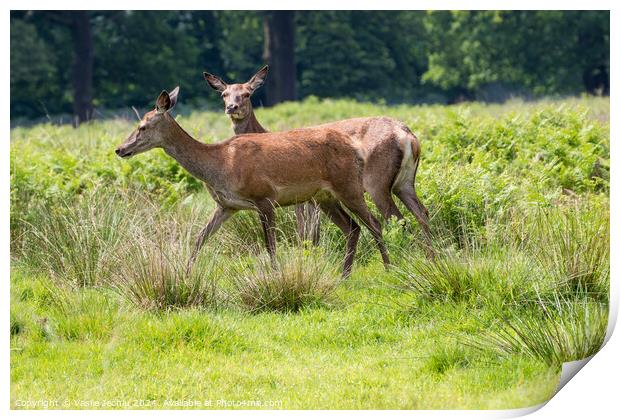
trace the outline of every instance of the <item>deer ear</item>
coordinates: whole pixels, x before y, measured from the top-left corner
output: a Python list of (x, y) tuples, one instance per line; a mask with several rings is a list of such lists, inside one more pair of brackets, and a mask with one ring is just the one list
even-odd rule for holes
[(211, 87), (215, 90), (219, 92), (223, 92), (227, 87), (227, 84), (218, 77), (207, 72), (203, 72), (203, 75), (205, 79)]
[(156, 111), (159, 113), (163, 113), (167, 111), (171, 108), (171, 100), (170, 96), (166, 90), (163, 90), (160, 94), (156, 101)]
[(270, 66), (266, 65), (260, 69), (247, 83), (247, 84), (252, 91), (253, 91), (257, 89), (261, 86), (262, 86), (266, 78), (267, 74), (269, 70), (269, 67)]
[(176, 105), (179, 91), (180, 87), (178, 86), (177, 86), (169, 93), (169, 97), (171, 102), (169, 110), (170, 109), (171, 109)]

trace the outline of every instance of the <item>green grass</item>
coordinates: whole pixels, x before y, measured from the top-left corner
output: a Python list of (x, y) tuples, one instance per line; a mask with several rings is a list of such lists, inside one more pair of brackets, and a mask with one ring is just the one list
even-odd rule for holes
[[(354, 275), (340, 291), (339, 303), (331, 308), (314, 307), (294, 314), (264, 312), (254, 315), (234, 310), (215, 312), (193, 310), (159, 313), (140, 312), (121, 307), (111, 308), (97, 305), (97, 311), (85, 304), (75, 306), (71, 311), (47, 310), (20, 300), (15, 311), (24, 306), (32, 310), (31, 317), (24, 316), (24, 331), (11, 339), (12, 404), (18, 399), (156, 399), (160, 405), (167, 399), (282, 400), (282, 408), (480, 408), (517, 407), (541, 402), (552, 393), (558, 372), (535, 360), (519, 357), (497, 360), (491, 357), (476, 355), (465, 364), (449, 355), (447, 361), (437, 359), (437, 344), (445, 341), (442, 331), (434, 331), (434, 320), (419, 322), (404, 315), (396, 308), (387, 309), (369, 300), (377, 293), (370, 281)], [(15, 295), (31, 281), (18, 270), (13, 272)], [(53, 326), (49, 337), (41, 334), (37, 322), (44, 314)], [(448, 323), (460, 324), (462, 315), (450, 313)], [(382, 290), (385, 298), (398, 298), (398, 292)], [(386, 276), (380, 268), (376, 267), (376, 277)], [(451, 329), (447, 324), (440, 330)]]
[[(261, 231), (255, 214), (238, 214), (206, 244), (192, 272), (185, 271), (191, 245), (214, 205), (199, 183), (159, 150), (126, 161), (115, 158), (113, 150), (131, 130), (134, 122), (118, 120), (90, 123), (77, 129), (46, 124), (11, 131), (11, 408), (23, 408), (23, 401), (58, 400), (59, 408), (89, 408), (94, 403), (131, 408), (184, 408), (178, 403), (199, 400), (202, 408), (431, 409), (493, 409), (527, 407), (545, 401), (554, 393), (562, 362), (596, 353), (606, 329), (609, 286), (609, 100), (585, 98), (499, 105), (417, 106), (390, 107), (344, 101), (311, 100), (258, 110), (258, 119), (271, 129), (282, 129), (355, 116), (388, 115), (404, 120), (422, 141), (423, 152), (417, 188), (429, 211), (438, 257), (432, 261), (425, 259), (418, 223), (408, 213), (405, 225), (383, 221), (384, 232), (394, 267), (385, 272), (370, 236), (363, 231), (352, 276), (344, 281), (338, 278), (345, 242), (337, 229), (324, 220), (320, 247), (297, 243), (292, 209), (278, 209), (278, 261), (273, 268), (262, 244)], [(188, 132), (208, 142), (229, 138), (231, 131), (224, 114), (196, 112), (176, 117)]]

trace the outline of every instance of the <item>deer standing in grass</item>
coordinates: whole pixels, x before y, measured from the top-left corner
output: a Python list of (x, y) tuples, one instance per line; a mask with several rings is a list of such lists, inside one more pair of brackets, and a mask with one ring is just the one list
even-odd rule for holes
[(348, 136), (328, 128), (301, 129), (276, 133), (250, 134), (238, 135), (220, 143), (205, 144), (196, 140), (183, 130), (169, 112), (176, 105), (179, 87), (169, 94), (164, 90), (157, 99), (155, 109), (145, 113), (138, 126), (115, 152), (120, 157), (127, 158), (154, 148), (161, 148), (191, 174), (204, 182), (217, 206), (207, 225), (200, 232), (190, 259), (190, 268), (204, 242), (232, 215), (239, 210), (253, 210), (259, 213), (267, 249), (274, 264), (276, 248), (274, 207), (300, 204), (314, 198), (322, 211), (342, 230), (346, 238), (343, 277), (350, 274), (361, 228), (342, 207), (342, 204), (368, 228), (377, 244), (386, 268), (389, 262), (379, 223), (370, 212), (364, 200), (363, 173), (363, 158)]
[[(399, 121), (385, 117), (370, 117), (343, 120), (312, 127), (319, 130), (332, 129), (350, 137), (364, 158), (363, 185), (385, 219), (395, 216), (399, 221), (404, 218), (392, 198), (393, 192), (412, 213), (422, 228), (426, 246), (426, 251), (429, 256), (434, 256), (430, 232), (428, 211), (416, 195), (415, 180), (421, 152), (420, 142), (407, 126)], [(230, 116), (235, 134), (241, 134), (266, 131), (256, 119), (250, 98), (254, 91), (263, 84), (268, 72), (268, 66), (264, 66), (247, 83), (227, 84), (222, 79), (207, 72), (203, 73), (204, 78), (212, 88), (221, 93), (225, 106), (225, 112)], [(299, 231), (303, 235), (302, 211), (298, 206), (296, 210)]]
[[(220, 92), (225, 105), (225, 113), (230, 116), (235, 134), (264, 133), (268, 132), (257, 120), (254, 114), (250, 98), (253, 92), (263, 84), (269, 67), (265, 66), (245, 84), (235, 84), (227, 85), (221, 79), (204, 71), (204, 76), (211, 87)], [(295, 206), (295, 210), (298, 236), (303, 240), (310, 238), (315, 246), (318, 245), (320, 236), (320, 225), (319, 212), (315, 202), (310, 201)]]

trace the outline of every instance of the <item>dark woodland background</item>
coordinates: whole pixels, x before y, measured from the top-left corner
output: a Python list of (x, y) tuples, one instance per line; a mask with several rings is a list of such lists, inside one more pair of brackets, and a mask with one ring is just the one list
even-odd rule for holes
[(161, 89), (171, 89), (179, 83), (182, 87), (183, 105), (193, 107), (220, 106), (218, 96), (208, 91), (202, 76), (203, 69), (221, 76), (227, 81), (244, 82), (266, 62), (272, 66), (266, 87), (256, 92), (255, 100), (258, 105), (269, 106), (283, 101), (302, 99), (308, 96), (349, 98), (390, 103), (451, 103), (465, 100), (502, 101), (513, 96), (532, 98), (545, 95), (609, 94), (609, 11), (479, 11), (475, 12), (375, 11), (58, 11), (11, 11), (11, 121), (35, 120), (52, 115), (71, 115), (76, 124), (103, 115), (106, 111), (150, 104)]

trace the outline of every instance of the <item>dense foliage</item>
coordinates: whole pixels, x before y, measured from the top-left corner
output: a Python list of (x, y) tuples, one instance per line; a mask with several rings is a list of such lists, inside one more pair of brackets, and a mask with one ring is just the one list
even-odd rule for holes
[[(295, 48), (298, 96), (339, 97), (407, 103), (456, 101), (462, 99), (502, 100), (512, 95), (568, 94), (582, 92), (609, 93), (609, 11), (479, 11), (475, 12), (371, 11), (307, 11), (295, 13)], [(199, 105), (219, 99), (207, 90), (201, 75), (203, 69), (221, 75), (228, 80), (245, 80), (259, 68), (263, 59), (263, 30), (261, 13), (250, 11), (101, 11), (90, 13), (94, 47), (93, 105), (100, 110), (125, 108), (150, 102), (154, 89), (170, 88), (179, 83), (184, 87), (185, 104)], [(11, 118), (37, 118), (71, 111), (71, 78), (72, 48), (70, 31), (48, 13), (15, 11), (11, 15)], [(261, 104), (263, 92), (258, 91), (255, 100)]]
[[(390, 115), (405, 121), (422, 141), (423, 159), (420, 169), (418, 189), (427, 205), (436, 212), (435, 221), (455, 228), (464, 221), (472, 226), (483, 227), (485, 220), (525, 203), (551, 204), (561, 195), (604, 193), (609, 192), (609, 126), (591, 120), (606, 105), (604, 101), (590, 100), (590, 109), (571, 103), (543, 102), (534, 107), (519, 103), (501, 107), (495, 115), (480, 104), (448, 107), (437, 106), (399, 107), (378, 106), (341, 100), (321, 101), (311, 98), (303, 102), (283, 104), (271, 110), (259, 110), (258, 117), (272, 131), (314, 124), (351, 116)], [(27, 217), (27, 207), (36, 201), (70, 197), (101, 184), (111, 187), (136, 189), (157, 196), (161, 202), (171, 204), (203, 189), (200, 183), (160, 150), (129, 160), (118, 160), (112, 151), (131, 130), (133, 124), (121, 119), (73, 130), (70, 126), (41, 125), (31, 128), (17, 128), (12, 131), (11, 165), (12, 187), (12, 231), (14, 238), (20, 230), (16, 219)], [(222, 141), (230, 135), (228, 121), (221, 113), (194, 113), (178, 116), (179, 123), (191, 134), (208, 142)]]

